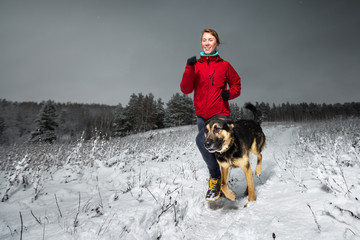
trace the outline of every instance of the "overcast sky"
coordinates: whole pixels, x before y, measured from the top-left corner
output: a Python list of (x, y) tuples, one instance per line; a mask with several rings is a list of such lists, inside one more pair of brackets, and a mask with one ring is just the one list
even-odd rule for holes
[(188, 1), (112, 0), (0, 0), (0, 98), (15, 101), (39, 101), (51, 99), (60, 102), (97, 103), (115, 105), (119, 103), (126, 105), (132, 93), (152, 94), (166, 103), (174, 93), (180, 92), (179, 86), (187, 58), (199, 54), (202, 49), (200, 40), (202, 29), (212, 28), (217, 31), (223, 44), (219, 48), (220, 56), (231, 63), (242, 79), (242, 94), (234, 101), (240, 105), (247, 101), (279, 104), (284, 102), (297, 103), (303, 102), (328, 103), (359, 101), (360, 79), (360, 0), (238, 0), (230, 1), (194, 0)]

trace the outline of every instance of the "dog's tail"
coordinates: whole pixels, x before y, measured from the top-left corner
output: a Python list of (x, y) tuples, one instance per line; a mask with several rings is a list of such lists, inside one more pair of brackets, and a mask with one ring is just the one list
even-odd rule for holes
[(244, 107), (252, 112), (254, 116), (254, 121), (259, 124), (261, 124), (263, 120), (263, 119), (261, 111), (256, 108), (253, 104), (249, 103), (245, 103)]

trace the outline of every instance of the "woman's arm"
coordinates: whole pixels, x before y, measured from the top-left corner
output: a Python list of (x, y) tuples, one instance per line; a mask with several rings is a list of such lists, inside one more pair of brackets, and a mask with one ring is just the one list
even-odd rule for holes
[(241, 90), (241, 80), (239, 76), (233, 67), (229, 63), (227, 74), (228, 74), (227, 78), (227, 82), (229, 86), (229, 87), (228, 91), (230, 92), (229, 96), (229, 100), (233, 99), (239, 96), (240, 96)]
[(195, 72), (196, 57), (192, 57), (187, 60), (187, 64), (185, 68), (185, 72), (184, 72), (182, 80), (180, 84), (181, 91), (185, 94), (190, 94), (194, 90)]

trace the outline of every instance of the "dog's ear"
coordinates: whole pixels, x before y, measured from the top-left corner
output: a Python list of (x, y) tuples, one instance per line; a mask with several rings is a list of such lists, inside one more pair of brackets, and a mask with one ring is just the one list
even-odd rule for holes
[(232, 119), (227, 119), (225, 120), (224, 129), (228, 131), (232, 131), (234, 128), (234, 123)]

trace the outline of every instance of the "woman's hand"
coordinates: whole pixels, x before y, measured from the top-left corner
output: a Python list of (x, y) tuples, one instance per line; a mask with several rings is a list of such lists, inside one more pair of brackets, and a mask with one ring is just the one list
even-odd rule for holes
[(195, 65), (197, 61), (196, 56), (194, 56), (188, 59), (187, 60), (187, 64), (191, 66)]
[(230, 92), (231, 91), (226, 90), (222, 90), (221, 94), (223, 101), (228, 101), (229, 100)]

